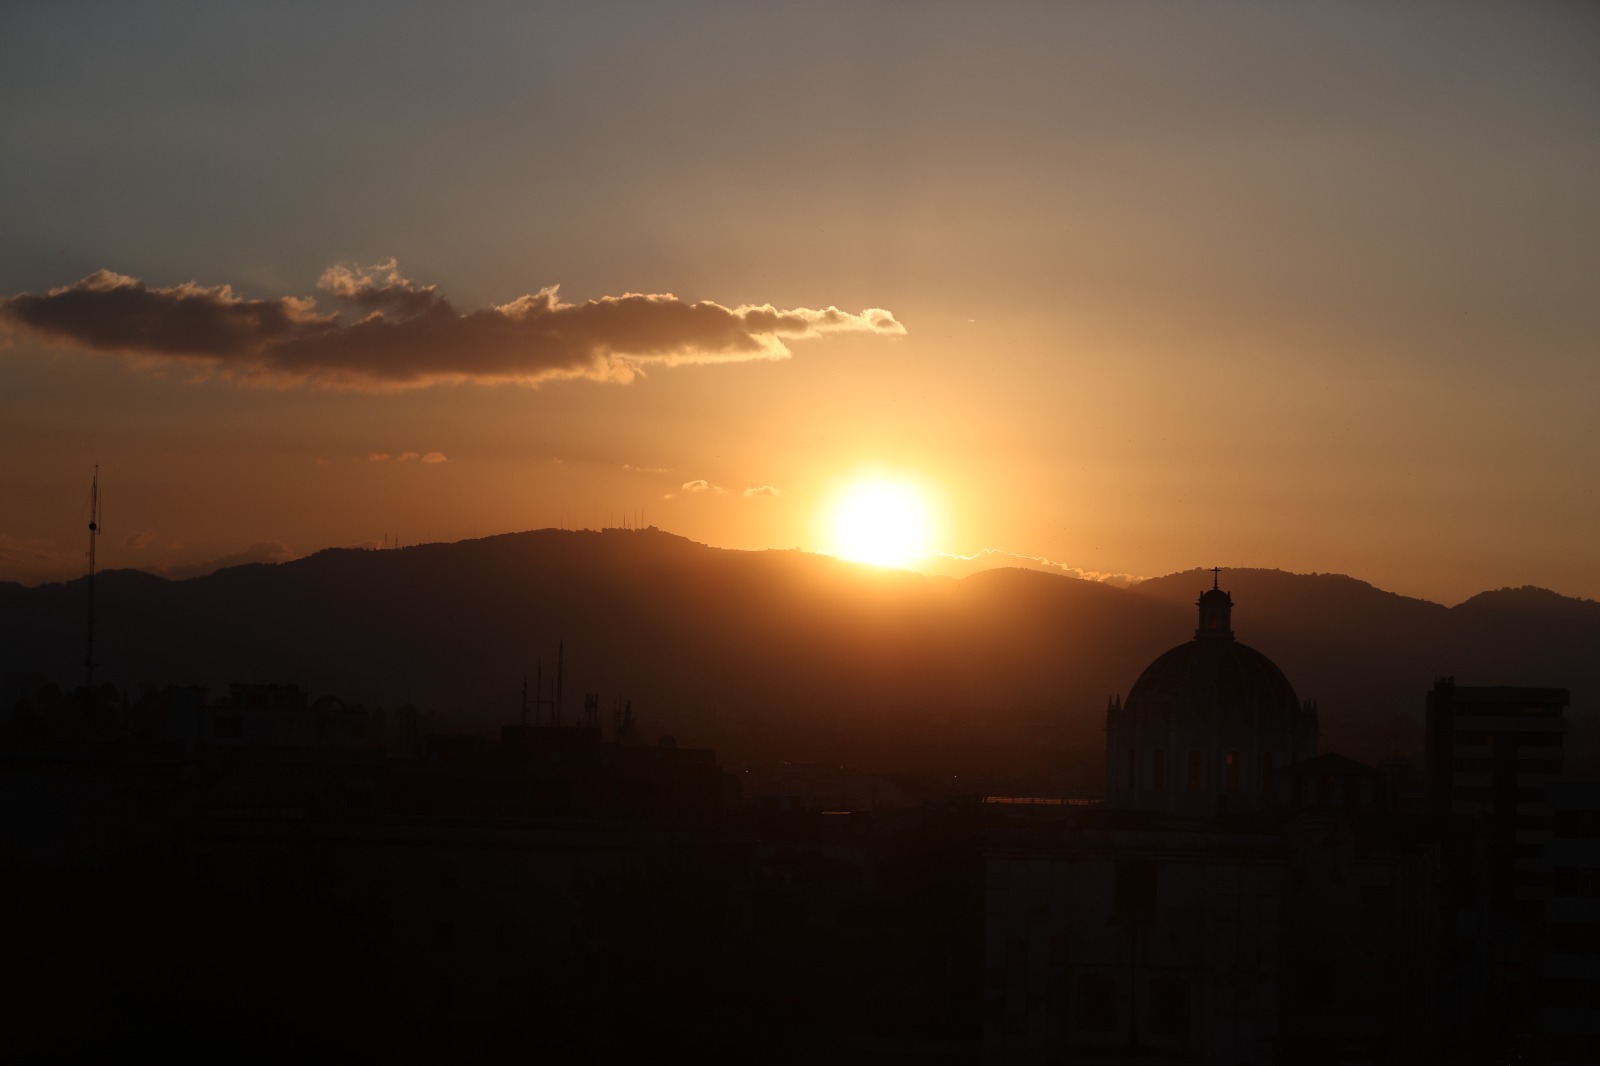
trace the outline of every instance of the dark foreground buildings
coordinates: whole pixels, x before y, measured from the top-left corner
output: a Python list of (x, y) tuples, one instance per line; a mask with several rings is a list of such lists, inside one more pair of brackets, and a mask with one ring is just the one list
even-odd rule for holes
[(1316, 713), (1271, 661), (1233, 637), (1230, 596), (1216, 586), (1200, 595), (1196, 637), (1158, 657), (1107, 713), (1105, 804), (991, 803), (983, 835), (986, 872), (984, 1052), (987, 1063), (1200, 1062), (1222, 1064), (1568, 1063), (1594, 1061), (1600, 1047), (1600, 839), (1595, 786), (1560, 781), (1566, 690), (1436, 684), (1427, 701), (1427, 801), (1405, 803), (1401, 777), (1317, 748)]
[(12, 1061), (97, 1061), (151, 1049), (174, 1061), (355, 1057), (406, 1061), (530, 1059), (553, 1062), (853, 1062), (976, 1061), (981, 880), (972, 821), (961, 805), (888, 814), (816, 803), (810, 793), (746, 798), (709, 751), (639, 741), (630, 725), (509, 725), (495, 738), (441, 734), (413, 708), (383, 714), (285, 685), (238, 685), (216, 702), (197, 689), (173, 688), (134, 700), (64, 698), (39, 687), (6, 722), (0, 759), (0, 872), (12, 913), (7, 959), (22, 978), (8, 1005), (6, 1041)]
[(285, 685), (237, 685), (220, 701), (181, 686), (123, 702), (107, 689), (65, 697), (34, 678), (0, 678), (0, 866), (10, 913), (8, 955), (22, 982), (8, 1004), (8, 1058), (101, 1059), (155, 1048), (170, 1059), (362, 1056), (400, 1061), (534, 1057), (554, 1062), (1401, 1064), (1594, 1062), (1600, 1023), (1600, 784), (1561, 780), (1565, 690), (1436, 685), (1427, 698), (1427, 788), (1412, 797), (1403, 774), (1318, 750), (1317, 713), (1270, 659), (1234, 638), (1229, 594), (1215, 586), (1201, 594), (1195, 638), (1159, 656), (1108, 710), (1105, 795), (968, 795), (875, 778), (864, 785), (817, 763), (784, 767), (767, 783), (742, 788), (709, 752), (641, 741), (625, 722), (506, 727), (496, 738), (445, 735), (414, 707), (381, 713)]
[(1235, 1064), (1425, 1062), (1433, 1043), (1437, 851), (1401, 814), (1387, 781), (1371, 769), (1336, 754), (1317, 755), (1316, 713), (1271, 661), (1233, 636), (1229, 593), (1215, 587), (1200, 596), (1196, 637), (1157, 658), (1107, 714), (1107, 794), (1104, 806), (998, 805), (984, 836), (987, 870), (985, 1059), (994, 1063), (1194, 1062)]
[(651, 1047), (680, 1047), (711, 1057), (750, 1034), (704, 1015), (699, 1004), (732, 1000), (749, 840), (728, 818), (729, 783), (710, 752), (603, 737), (598, 726), (508, 727), (499, 739), (433, 734), (410, 708), (386, 715), (326, 698), (313, 702), (293, 685), (236, 685), (222, 702), (179, 687), (123, 707), (65, 706), (22, 716), (50, 721), (53, 734), (11, 740), (3, 749), (4, 871), (12, 914), (9, 960), (20, 977), (6, 1037), (14, 1061), (110, 1059), (143, 1047), (183, 1062), (205, 1057), (267, 1061), (295, 1057), (489, 1057), (542, 1050), (557, 1061), (617, 1060)]

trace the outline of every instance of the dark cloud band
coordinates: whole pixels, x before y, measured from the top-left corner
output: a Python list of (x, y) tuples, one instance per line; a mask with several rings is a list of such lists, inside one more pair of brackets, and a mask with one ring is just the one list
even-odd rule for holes
[(461, 312), (436, 290), (403, 277), (392, 260), (369, 267), (334, 266), (323, 274), (317, 285), (361, 318), (319, 312), (314, 298), (243, 299), (228, 286), (150, 288), (134, 278), (104, 270), (43, 295), (24, 293), (0, 300), (0, 321), (13, 330), (55, 342), (125, 356), (198, 365), (228, 379), (277, 387), (306, 385), (384, 391), (455, 382), (536, 384), (561, 377), (626, 383), (646, 367), (787, 358), (787, 341), (843, 332), (901, 336), (906, 331), (889, 311), (870, 308), (856, 315), (833, 308), (780, 310), (769, 305), (729, 307), (710, 302), (689, 303), (666, 294), (609, 296), (576, 304), (562, 302), (554, 285), (497, 307)]

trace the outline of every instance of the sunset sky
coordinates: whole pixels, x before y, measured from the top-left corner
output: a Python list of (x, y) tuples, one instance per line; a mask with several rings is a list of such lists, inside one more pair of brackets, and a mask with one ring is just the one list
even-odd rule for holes
[(1486, 588), (1530, 584), (1600, 598), (1600, 5), (1582, 3), (488, 4), (10, 4), (0, 13), (0, 578), (34, 583), (82, 573), (90, 477), (97, 462), (106, 499), (99, 564), (186, 576), (224, 559), (293, 558), (330, 546), (457, 539), (532, 528), (650, 524), (719, 547), (837, 550), (831, 509), (861, 481), (896, 483), (924, 501), (929, 550), (963, 555), (989, 548), (1096, 574), (1147, 576), (1212, 564), (1345, 573), (1449, 605)]

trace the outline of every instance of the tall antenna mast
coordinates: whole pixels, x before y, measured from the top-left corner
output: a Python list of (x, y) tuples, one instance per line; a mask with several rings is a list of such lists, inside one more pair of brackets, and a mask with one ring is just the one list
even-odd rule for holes
[(98, 464), (96, 464), (91, 487), (90, 518), (88, 525), (89, 543), (87, 554), (88, 562), (88, 601), (85, 662), (86, 692), (92, 690), (95, 663), (93, 650), (94, 642), (95, 606), (94, 583), (96, 560), (96, 544), (99, 531), (100, 505), (98, 487)]

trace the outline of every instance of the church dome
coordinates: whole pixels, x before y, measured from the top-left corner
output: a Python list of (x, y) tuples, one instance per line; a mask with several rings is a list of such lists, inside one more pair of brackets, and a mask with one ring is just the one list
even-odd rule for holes
[(1131, 689), (1124, 705), (1130, 709), (1152, 711), (1162, 707), (1178, 713), (1194, 713), (1206, 718), (1226, 719), (1254, 713), (1294, 713), (1301, 707), (1293, 688), (1283, 672), (1263, 653), (1234, 640), (1216, 642), (1195, 640), (1163, 653), (1143, 671)]
[(1276, 769), (1316, 754), (1317, 715), (1314, 703), (1302, 704), (1284, 673), (1266, 655), (1236, 640), (1231, 627), (1232, 597), (1214, 583), (1197, 600), (1199, 616), (1194, 639), (1160, 654), (1139, 676), (1123, 701), (1113, 697), (1107, 711), (1107, 803), (1114, 807), (1159, 810), (1197, 816), (1253, 808), (1266, 800)]
[(1261, 716), (1294, 715), (1301, 709), (1296, 693), (1284, 673), (1264, 654), (1236, 640), (1231, 629), (1231, 598), (1227, 592), (1214, 588), (1203, 593), (1198, 602), (1200, 620), (1193, 640), (1163, 653), (1143, 671), (1130, 690), (1124, 707), (1149, 715), (1194, 715), (1207, 722), (1259, 721)]

